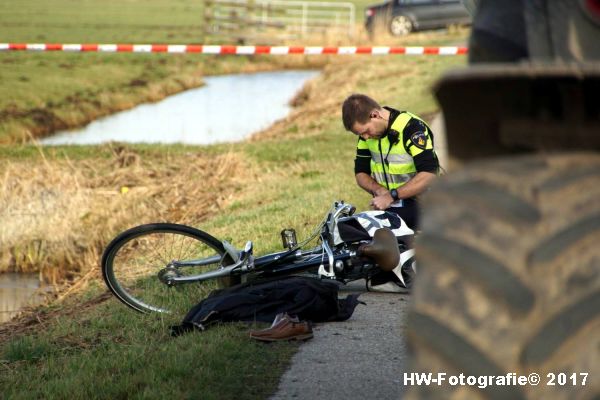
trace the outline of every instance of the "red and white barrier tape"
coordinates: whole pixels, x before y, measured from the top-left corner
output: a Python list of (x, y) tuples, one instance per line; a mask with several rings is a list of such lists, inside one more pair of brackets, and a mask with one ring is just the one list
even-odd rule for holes
[(0, 51), (54, 51), (77, 52), (122, 52), (145, 53), (190, 53), (213, 54), (245, 55), (260, 54), (280, 55), (293, 54), (319, 55), (326, 54), (342, 54), (346, 55), (359, 54), (382, 55), (395, 54), (418, 55), (461, 55), (467, 53), (467, 48), (454, 46), (440, 47), (387, 47), (383, 46), (363, 47), (353, 47), (349, 46), (333, 47), (303, 46), (244, 46), (222, 45), (175, 45), (153, 44), (35, 44), (13, 43), (0, 43)]

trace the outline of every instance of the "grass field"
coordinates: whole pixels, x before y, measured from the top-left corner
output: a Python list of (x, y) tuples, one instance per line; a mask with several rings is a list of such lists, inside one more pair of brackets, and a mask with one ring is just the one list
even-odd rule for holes
[[(6, 399), (47, 398), (142, 398), (263, 399), (272, 393), (296, 346), (292, 344), (263, 346), (249, 340), (246, 325), (217, 326), (203, 333), (173, 339), (168, 336), (168, 326), (179, 322), (180, 316), (159, 318), (135, 314), (108, 295), (99, 277), (98, 260), (102, 249), (118, 231), (144, 222), (167, 221), (190, 224), (241, 247), (248, 240), (253, 240), (258, 254), (280, 249), (279, 231), (284, 227), (295, 227), (300, 237), (309, 233), (335, 199), (345, 199), (363, 210), (368, 204), (368, 196), (356, 188), (352, 171), (355, 139), (343, 130), (338, 112), (341, 102), (350, 92), (365, 92), (387, 104), (428, 116), (438, 108), (428, 88), (444, 70), (464, 64), (463, 57), (357, 57), (323, 59), (251, 57), (208, 58), (183, 56), (21, 53), (0, 53), (0, 142), (14, 142), (23, 129), (36, 130), (35, 116), (52, 114), (65, 121), (70, 114), (77, 125), (94, 113), (110, 112), (113, 103), (133, 105), (168, 93), (201, 83), (202, 74), (318, 65), (323, 71), (298, 94), (293, 114), (244, 143), (200, 147), (179, 145), (161, 146), (110, 144), (98, 146), (67, 146), (44, 149), (21, 144), (0, 145), (0, 270), (38, 270), (61, 291), (51, 305), (0, 327), (0, 391)], [(0, 9), (0, 24), (6, 41), (128, 41), (189, 41), (180, 30), (192, 22), (195, 3), (188, 1), (108, 1), (104, 2), (59, 0), (54, 2), (26, 1)], [(464, 39), (464, 34), (435, 33), (413, 37), (416, 42), (456, 43)], [(130, 10), (127, 18), (112, 20), (112, 7)], [(148, 85), (130, 85), (135, 80), (144, 80)], [(86, 19), (70, 13), (84, 12)], [(140, 4), (148, 7), (140, 14)]]

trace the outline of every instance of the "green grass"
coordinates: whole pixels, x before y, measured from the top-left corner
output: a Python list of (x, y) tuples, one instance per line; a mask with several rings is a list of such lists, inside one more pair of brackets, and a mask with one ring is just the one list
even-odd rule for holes
[(100, 1), (88, 0), (25, 0), (17, 2), (5, 2), (0, 10), (0, 24), (4, 38), (16, 42), (58, 42), (75, 43), (79, 41), (98, 43), (145, 42), (170, 43), (183, 42), (197, 43), (201, 41), (203, 2), (186, 0), (104, 0)]
[[(300, 58), (171, 56), (167, 55), (36, 53), (0, 53), (0, 139), (20, 137), (22, 130), (38, 126), (35, 118), (55, 117), (64, 122), (83, 120), (96, 114), (160, 97), (168, 92), (199, 84), (202, 75), (265, 68), (281, 68), (338, 63), (327, 68), (308, 95), (308, 102), (319, 107), (274, 130), (274, 134), (258, 141), (202, 147), (179, 145), (122, 145), (153, 168), (168, 170), (174, 158), (189, 164), (198, 162), (200, 156), (211, 159), (232, 152), (241, 157), (252, 178), (236, 182), (220, 209), (209, 216), (191, 217), (189, 223), (241, 248), (247, 240), (254, 240), (257, 255), (281, 249), (279, 230), (289, 227), (296, 228), (300, 239), (311, 233), (335, 199), (344, 199), (365, 210), (370, 197), (356, 187), (352, 171), (356, 139), (343, 130), (338, 107), (349, 92), (366, 92), (383, 103), (424, 115), (438, 108), (428, 88), (444, 70), (465, 63), (462, 57), (378, 57), (360, 56), (314, 62)], [(138, 315), (113, 298), (101, 302), (106, 289), (100, 279), (92, 279), (87, 288), (59, 304), (40, 309), (31, 329), (0, 331), (0, 391), (2, 399), (56, 398), (60, 399), (137, 398), (265, 399), (275, 390), (280, 377), (297, 347), (293, 344), (261, 345), (250, 340), (246, 324), (216, 325), (205, 332), (170, 338), (167, 327), (180, 322), (181, 316), (163, 317)], [(149, 42), (185, 43), (196, 41), (201, 2), (165, 0), (45, 1), (40, 0), (5, 3), (0, 10), (1, 42)], [(0, 145), (0, 173), (3, 163), (23, 165), (70, 163), (75, 168), (93, 168), (88, 179), (98, 182), (113, 175), (114, 144), (97, 146), (60, 146), (41, 150), (29, 145)], [(439, 35), (414, 37), (415, 42), (455, 43), (465, 36)], [(109, 237), (117, 234), (117, 225), (99, 223), (93, 227)], [(134, 165), (118, 169), (127, 177), (142, 173)], [(202, 187), (202, 177), (190, 176), (192, 184)], [(164, 192), (169, 193), (172, 181), (163, 180)], [(130, 216), (130, 226), (145, 222)], [(86, 268), (97, 268), (97, 260)]]
[(76, 319), (60, 316), (38, 336), (17, 337), (0, 348), (0, 385), (4, 399), (50, 398), (55, 399), (82, 399), (93, 398), (104, 399), (137, 398), (160, 399), (164, 398), (245, 399), (265, 398), (273, 389), (273, 384), (284, 369), (290, 356), (295, 351), (296, 345), (286, 343), (267, 346), (251, 341), (247, 334), (247, 326), (243, 324), (231, 324), (213, 328), (202, 333), (193, 333), (177, 338), (168, 337), (168, 321), (134, 314), (129, 310), (111, 303), (106, 303), (88, 310)]
[[(101, 103), (109, 100), (101, 95), (119, 90), (132, 92), (132, 97), (150, 82), (176, 78), (176, 74), (191, 74), (191, 70), (197, 70), (197, 61), (190, 58), (160, 56), (151, 58), (133, 54), (122, 55), (51, 53), (5, 53), (0, 55), (1, 66), (0, 70), (1, 90), (8, 95), (0, 97), (0, 108), (5, 109), (48, 109), (66, 107), (76, 102), (85, 103), (98, 107), (111, 105)], [(101, 104), (93, 104), (94, 100)]]

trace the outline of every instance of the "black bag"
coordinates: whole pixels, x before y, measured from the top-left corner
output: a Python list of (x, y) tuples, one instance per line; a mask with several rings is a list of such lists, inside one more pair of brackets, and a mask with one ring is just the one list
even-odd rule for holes
[(191, 309), (185, 317), (181, 325), (171, 327), (173, 336), (177, 336), (185, 332), (195, 329), (203, 330), (210, 325), (217, 322), (229, 322), (240, 321), (253, 322), (257, 321), (266, 322), (272, 322), (277, 314), (285, 312), (291, 315), (296, 315), (302, 320), (307, 320), (315, 322), (336, 321), (342, 321), (348, 319), (352, 314), (358, 302), (359, 294), (350, 295), (343, 299), (338, 299), (338, 284), (313, 278), (291, 276), (264, 281), (241, 284), (226, 289), (214, 291), (205, 299)]

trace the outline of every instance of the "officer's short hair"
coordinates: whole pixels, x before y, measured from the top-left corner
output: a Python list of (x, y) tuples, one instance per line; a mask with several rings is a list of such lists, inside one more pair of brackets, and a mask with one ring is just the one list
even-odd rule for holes
[(350, 131), (356, 122), (363, 123), (367, 122), (370, 117), (370, 113), (374, 110), (378, 110), (382, 108), (375, 100), (363, 94), (351, 94), (344, 102), (342, 106), (342, 117), (344, 126), (347, 131)]

